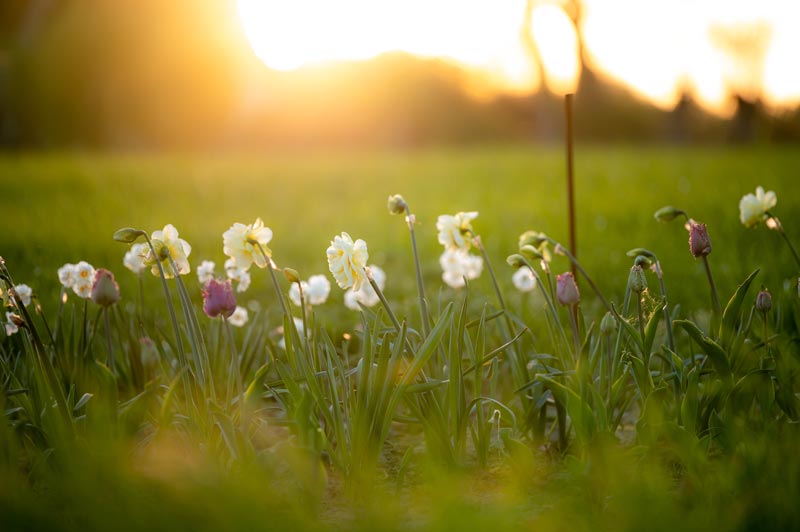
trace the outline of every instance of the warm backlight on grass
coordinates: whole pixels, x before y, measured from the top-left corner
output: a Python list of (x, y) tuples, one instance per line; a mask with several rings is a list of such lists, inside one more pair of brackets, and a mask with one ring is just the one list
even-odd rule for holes
[[(363, 60), (394, 50), (454, 61), (484, 74), (493, 89), (530, 91), (541, 84), (522, 30), (529, 26), (543, 64), (548, 88), (558, 94), (574, 90), (580, 70), (579, 49), (575, 28), (559, 1), (536, 1), (528, 12), (525, 0), (339, 0), (238, 0), (241, 21), (254, 51), (269, 68), (288, 71), (308, 65), (347, 60)], [(665, 108), (674, 105), (685, 90), (691, 91), (706, 108), (723, 113), (730, 110), (730, 94), (760, 94), (770, 106), (790, 105), (800, 102), (800, 71), (794, 67), (796, 50), (800, 49), (800, 4), (771, 0), (756, 2), (709, 0), (698, 2), (655, 0), (636, 2), (617, 0), (583, 0), (581, 29), (588, 64), (625, 84), (636, 93)], [(526, 11), (532, 18), (525, 24)]]

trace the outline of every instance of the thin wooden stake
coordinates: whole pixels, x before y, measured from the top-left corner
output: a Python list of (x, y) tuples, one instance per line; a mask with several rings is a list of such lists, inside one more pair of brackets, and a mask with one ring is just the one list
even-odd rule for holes
[[(567, 172), (567, 204), (568, 216), (569, 248), (573, 256), (577, 258), (576, 230), (574, 196), (573, 150), (573, 94), (566, 94), (565, 99), (566, 124)], [(577, 274), (575, 265), (573, 263), (572, 268), (573, 277), (577, 280)]]

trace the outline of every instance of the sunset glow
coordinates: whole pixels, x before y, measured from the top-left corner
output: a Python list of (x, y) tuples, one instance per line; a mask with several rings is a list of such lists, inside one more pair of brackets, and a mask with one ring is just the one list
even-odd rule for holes
[[(666, 109), (672, 107), (687, 89), (708, 109), (724, 115), (731, 111), (730, 92), (761, 95), (769, 106), (778, 107), (800, 103), (800, 71), (794, 67), (800, 44), (800, 34), (792, 29), (800, 25), (800, 4), (775, 0), (754, 2), (714, 0), (694, 1), (585, 0), (582, 28), (588, 65), (619, 81), (639, 95)], [(322, 0), (239, 0), (240, 19), (255, 53), (269, 68), (287, 71), (314, 64), (367, 59), (393, 50), (453, 61), (483, 76), (493, 91), (531, 91), (541, 83), (523, 43), (525, 0), (440, 0), (433, 2), (422, 0), (345, 0), (334, 2)], [(574, 90), (579, 70), (578, 43), (575, 28), (558, 1), (536, 1), (529, 24), (545, 68), (547, 88), (559, 94)], [(747, 53), (730, 53), (732, 42)]]

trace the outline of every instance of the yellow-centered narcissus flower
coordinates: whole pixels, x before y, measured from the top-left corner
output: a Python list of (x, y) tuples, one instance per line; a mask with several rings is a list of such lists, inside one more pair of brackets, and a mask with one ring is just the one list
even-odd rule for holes
[(748, 194), (742, 197), (739, 204), (741, 223), (747, 227), (752, 227), (767, 219), (767, 212), (777, 204), (777, 197), (773, 190), (765, 193), (763, 187), (759, 186), (756, 190), (756, 194)]
[(242, 270), (247, 270), (254, 263), (260, 268), (266, 268), (267, 262), (255, 243), (260, 244), (267, 256), (271, 258), (271, 251), (266, 245), (271, 241), (273, 234), (271, 229), (264, 226), (262, 219), (258, 218), (253, 224), (247, 225), (240, 223), (236, 223), (223, 233), (223, 251), (225, 255), (232, 258), (235, 262), (236, 267)]
[[(162, 231), (154, 231), (151, 236), (152, 243), (158, 253), (163, 248), (175, 263), (179, 275), (184, 275), (189, 273), (191, 269), (188, 259), (192, 249), (190, 245), (184, 240), (179, 238), (179, 234), (176, 228), (171, 224), (167, 224)], [(152, 257), (152, 251), (149, 251), (145, 259), (145, 264), (151, 266), (152, 275), (159, 276), (159, 272), (157, 264), (159, 260), (166, 261), (166, 257)], [(166, 278), (170, 278), (174, 277), (171, 265), (167, 263), (164, 268), (164, 273)]]
[(336, 236), (327, 250), (327, 257), (329, 269), (337, 283), (343, 289), (352, 288), (357, 292), (367, 280), (365, 269), (368, 258), (367, 244), (361, 238), (354, 242), (348, 233), (342, 232), (340, 236)]
[(446, 250), (457, 249), (467, 250), (471, 245), (471, 240), (465, 236), (472, 232), (472, 227), (470, 222), (478, 216), (478, 212), (460, 212), (454, 215), (440, 215), (437, 220), (438, 242), (444, 246)]

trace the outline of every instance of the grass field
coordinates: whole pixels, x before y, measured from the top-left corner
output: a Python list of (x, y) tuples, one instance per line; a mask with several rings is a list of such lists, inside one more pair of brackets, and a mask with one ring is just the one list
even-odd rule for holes
[[(568, 308), (548, 312), (541, 287), (530, 298), (514, 291), (505, 257), (517, 251), (519, 233), (533, 228), (566, 243), (564, 159), (560, 150), (516, 146), (377, 153), (264, 154), (257, 156), (151, 156), (72, 154), (3, 155), (0, 159), (0, 253), (16, 283), (32, 285), (48, 321), (36, 316), (0, 344), (0, 403), (7, 420), (0, 424), (0, 529), (7, 530), (320, 530), (709, 530), (793, 529), (800, 525), (799, 415), (800, 329), (796, 264), (779, 234), (764, 227), (745, 229), (739, 221), (739, 199), (760, 185), (778, 194), (775, 210), (791, 240), (800, 243), (800, 152), (791, 148), (682, 148), (579, 146), (576, 153), (579, 259), (608, 298), (621, 310), (632, 261), (624, 252), (642, 246), (658, 254), (675, 318), (698, 322), (676, 321), (676, 353), (669, 351), (656, 295), (643, 296), (648, 308), (637, 318), (634, 304), (604, 332), (598, 327), (606, 310), (581, 278), (581, 321), (570, 327)], [(281, 315), (267, 271), (253, 269), (253, 285), (239, 301), (255, 300), (269, 309), (226, 339), (223, 325), (202, 315), (195, 268), (204, 258), (223, 265), (222, 234), (233, 222), (252, 223), (259, 216), (275, 233), (270, 245), (277, 266), (295, 268), (303, 278), (328, 271), (324, 250), (342, 230), (368, 242), (370, 261), (387, 271), (386, 297), (402, 322), (407, 318), (412, 330), (396, 330), (384, 314), (360, 316), (342, 305), (343, 292), (334, 284), (329, 301), (313, 310), (317, 328), (304, 340), (300, 332), (281, 351), (271, 330), (292, 322)], [(208, 360), (192, 359), (185, 367), (176, 352), (159, 280), (144, 271), (145, 316), (138, 315), (136, 277), (121, 265), (127, 246), (111, 239), (119, 227), (159, 230), (170, 222), (193, 247), (185, 283), (201, 323), (194, 333), (188, 313), (181, 316), (182, 335), (208, 344)], [(487, 270), (465, 291), (455, 293), (442, 282), (435, 223), (439, 214), (479, 210), (472, 227), (482, 238), (515, 322), (489, 316), (498, 305)], [(98, 309), (90, 308), (88, 329), (75, 298), (60, 309), (58, 267), (81, 260), (115, 272), (123, 298), (114, 310), (108, 351)], [(679, 223), (659, 224), (652, 213), (670, 203), (707, 224), (713, 246), (709, 259), (724, 307), (746, 275), (760, 267), (761, 273), (719, 326), (714, 326), (704, 268), (689, 252), (686, 232)], [(424, 282), (433, 309), (430, 335), (420, 325), (412, 254), (406, 224), (386, 211), (387, 196), (402, 193), (415, 215)], [(142, 335), (159, 340), (156, 368), (143, 373)], [(772, 314), (753, 310), (755, 294), (763, 283), (774, 295)], [(570, 262), (556, 255), (552, 272), (569, 271)], [(534, 333), (508, 341), (523, 321)], [(119, 366), (105, 364), (107, 351)]]
[[(435, 287), (440, 275), (435, 225), (438, 214), (475, 210), (481, 213), (475, 226), (507, 287), (510, 273), (502, 261), (515, 250), (518, 235), (529, 228), (545, 232), (561, 242), (567, 241), (563, 155), (559, 150), (503, 147), (378, 154), (344, 153), (215, 157), (72, 155), (7, 155), (0, 159), (0, 227), (0, 251), (22, 282), (38, 287), (43, 294), (57, 291), (56, 269), (64, 263), (82, 260), (117, 271), (125, 293), (135, 286), (120, 266), (125, 248), (110, 238), (117, 228), (128, 226), (154, 231), (171, 222), (194, 248), (189, 261), (194, 265), (205, 259), (223, 262), (221, 234), (235, 221), (249, 223), (260, 215), (273, 230), (275, 261), (307, 275), (326, 271), (324, 251), (333, 235), (345, 231), (368, 242), (373, 263), (384, 266), (390, 277), (388, 293), (395, 298), (413, 297), (413, 276), (405, 275), (411, 259), (404, 224), (386, 214), (385, 197), (396, 192), (405, 195), (420, 223), (417, 229), (426, 281)], [(710, 260), (722, 292), (730, 292), (751, 270), (773, 259), (779, 264), (789, 264), (790, 255), (775, 233), (748, 231), (738, 221), (738, 198), (760, 185), (778, 193), (778, 213), (791, 236), (794, 226), (800, 235), (800, 196), (795, 185), (800, 171), (800, 152), (791, 148), (668, 148), (593, 146), (576, 149), (579, 256), (602, 286), (620, 298), (627, 278), (627, 249), (644, 246), (660, 255), (666, 274), (667, 290), (692, 309), (705, 302), (705, 293), (692, 289), (690, 280), (703, 275), (702, 267), (689, 256), (685, 234), (676, 224), (660, 225), (651, 214), (662, 205), (674, 204), (708, 225), (714, 250)], [(765, 268), (763, 280), (775, 291), (783, 280), (797, 273), (792, 269)], [(490, 285), (484, 277), (479, 286), (488, 292)]]

